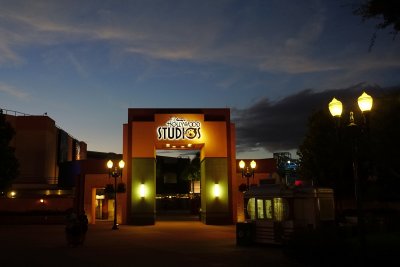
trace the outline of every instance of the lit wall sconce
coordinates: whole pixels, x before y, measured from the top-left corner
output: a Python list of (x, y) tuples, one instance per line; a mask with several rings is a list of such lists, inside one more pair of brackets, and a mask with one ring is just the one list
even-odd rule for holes
[(9, 198), (16, 198), (17, 194), (17, 192), (15, 191), (9, 191), (11, 192), (7, 192), (9, 193), (7, 194)]
[(144, 198), (146, 195), (146, 188), (144, 184), (140, 184), (139, 190), (139, 194), (141, 198)]
[(42, 204), (44, 203), (44, 199), (42, 198), (38, 201)]
[(217, 183), (215, 183), (214, 186), (213, 190), (214, 196), (215, 198), (219, 198), (221, 194), (221, 189), (219, 184)]

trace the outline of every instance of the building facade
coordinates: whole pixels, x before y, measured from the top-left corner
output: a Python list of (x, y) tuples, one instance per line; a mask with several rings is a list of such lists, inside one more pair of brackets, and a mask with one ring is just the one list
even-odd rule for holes
[[(235, 147), (235, 131), (234, 125), (230, 120), (230, 109), (128, 109), (128, 121), (123, 128), (123, 157), (126, 164), (126, 172), (124, 169), (124, 178), (127, 183), (126, 206), (122, 220), (129, 224), (155, 224), (156, 170), (156, 164), (155, 159), (157, 150), (199, 150), (201, 164), (201, 220), (206, 224), (230, 224), (236, 221), (236, 210), (237, 186), (234, 178), (236, 170)], [(145, 196), (141, 192), (146, 191)]]
[[(25, 114), (6, 114), (7, 120), (15, 130), (16, 134), (11, 143), (20, 164), (20, 175), (14, 182), (10, 191), (16, 193), (12, 197), (4, 198), (0, 201), (7, 201), (7, 206), (10, 211), (63, 211), (73, 207), (77, 213), (86, 212), (90, 223), (94, 223), (98, 220), (113, 220), (115, 203), (113, 196), (107, 194), (107, 187), (115, 182), (106, 168), (107, 161), (111, 159), (116, 165), (122, 158), (126, 163), (121, 177), (118, 177), (118, 184), (122, 184), (125, 190), (117, 194), (117, 222), (121, 224), (150, 225), (155, 223), (157, 214), (157, 193), (161, 188), (157, 188), (157, 150), (177, 152), (196, 151), (200, 156), (200, 179), (197, 183), (198, 188), (194, 190), (202, 203), (196, 205), (196, 210), (200, 205), (200, 220), (206, 224), (230, 224), (244, 220), (243, 194), (240, 190), (240, 185), (247, 182), (242, 176), (236, 158), (236, 150), (235, 125), (230, 122), (230, 109), (128, 109), (128, 122), (123, 125), (123, 154), (92, 152), (87, 152), (87, 143), (79, 141), (57, 126), (49, 116), (29, 116)], [(258, 159), (254, 175), (249, 181), (250, 185), (269, 184), (282, 182), (277, 172), (277, 161), (273, 159)], [(247, 165), (252, 160), (244, 160)], [(167, 175), (165, 179), (172, 179)]]
[(9, 145), (15, 149), (15, 155), (19, 163), (19, 175), (12, 183), (11, 187), (6, 193), (7, 197), (0, 200), (5, 203), (1, 207), (1, 211), (23, 212), (50, 211), (55, 212), (59, 211), (61, 212), (73, 207), (74, 203), (74, 193), (72, 188), (59, 187), (59, 178), (63, 168), (63, 164), (70, 162), (82, 160), (86, 158), (86, 153), (87, 147), (86, 143), (76, 139), (56, 125), (55, 121), (46, 115), (30, 115), (8, 110), (2, 110), (7, 122), (13, 127), (15, 134)]

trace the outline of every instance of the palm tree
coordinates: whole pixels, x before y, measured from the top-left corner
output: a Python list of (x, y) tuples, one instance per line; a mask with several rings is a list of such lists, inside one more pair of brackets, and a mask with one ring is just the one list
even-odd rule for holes
[(200, 152), (197, 152), (195, 156), (190, 162), (190, 163), (185, 170), (184, 169), (183, 176), (187, 178), (186, 179), (191, 181), (191, 192), (194, 192), (194, 183), (195, 181), (199, 181), (201, 177), (200, 168)]

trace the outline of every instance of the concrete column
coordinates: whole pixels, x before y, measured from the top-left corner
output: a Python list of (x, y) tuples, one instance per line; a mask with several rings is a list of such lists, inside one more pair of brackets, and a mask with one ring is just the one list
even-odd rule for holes
[(129, 190), (130, 190), (130, 209), (128, 212), (128, 224), (135, 225), (155, 225), (155, 208), (156, 186), (156, 165), (155, 158), (132, 158), (132, 176)]
[(202, 221), (206, 224), (215, 225), (232, 224), (232, 213), (231, 206), (229, 205), (230, 197), (229, 192), (228, 169), (227, 171), (228, 163), (228, 158), (220, 157), (222, 158), (204, 158), (201, 163), (201, 215)]

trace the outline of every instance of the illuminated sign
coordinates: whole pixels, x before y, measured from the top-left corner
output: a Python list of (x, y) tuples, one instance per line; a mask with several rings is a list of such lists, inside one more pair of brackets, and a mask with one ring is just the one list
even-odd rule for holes
[(192, 140), (196, 138), (199, 139), (201, 138), (201, 131), (200, 133), (201, 123), (198, 121), (191, 121), (176, 117), (172, 117), (171, 119), (166, 122), (164, 126), (157, 127), (157, 132), (158, 140)]

